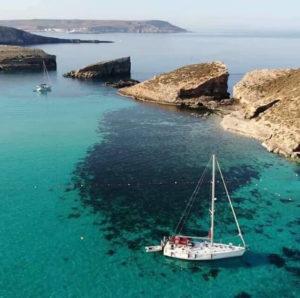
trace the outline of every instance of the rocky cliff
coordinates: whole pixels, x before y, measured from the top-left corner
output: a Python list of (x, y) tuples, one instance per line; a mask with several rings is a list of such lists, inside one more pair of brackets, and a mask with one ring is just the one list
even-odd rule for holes
[(42, 70), (43, 66), (43, 61), (44, 61), (48, 70), (56, 70), (56, 55), (50, 55), (39, 49), (21, 47), (17, 46), (0, 46), (0, 71), (25, 70)]
[(278, 70), (256, 70), (246, 74), (242, 80), (234, 87), (233, 95), (237, 102), (237, 111), (225, 116), (221, 123), (224, 128), (229, 130), (247, 135), (261, 140), (263, 145), (271, 152), (277, 153), (286, 157), (300, 158), (300, 69), (282, 69)]
[(110, 77), (116, 77), (129, 76), (131, 71), (131, 66), (130, 57), (121, 58), (112, 60), (104, 61), (89, 65), (83, 68), (78, 70), (74, 70), (68, 73), (64, 74), (64, 77), (68, 77), (82, 79), (98, 79)]
[(28, 32), (10, 27), (0, 26), (0, 44), (9, 45), (27, 45), (38, 44), (61, 43), (110, 43), (110, 41), (89, 40), (71, 39), (65, 39), (49, 37), (32, 34)]
[(213, 62), (209, 63), (204, 63), (186, 66), (167, 73), (156, 76), (149, 80), (128, 88), (123, 88), (119, 90), (119, 94), (136, 99), (160, 103), (198, 108), (202, 106), (210, 107), (210, 105), (215, 105), (214, 99), (216, 102), (228, 98), (227, 85), (228, 73), (227, 68), (222, 62)]

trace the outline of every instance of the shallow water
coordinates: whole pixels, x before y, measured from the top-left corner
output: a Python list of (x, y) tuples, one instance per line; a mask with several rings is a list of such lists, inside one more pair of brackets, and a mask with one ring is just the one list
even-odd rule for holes
[[(50, 73), (54, 91), (45, 95), (39, 95), (31, 91), (41, 78), (41, 74), (36, 73), (0, 75), (0, 164), (2, 168), (0, 180), (0, 240), (0, 297), (194, 297), (295, 297), (299, 296), (299, 182), (300, 168), (295, 164), (265, 151), (257, 141), (220, 130), (218, 117), (204, 118), (196, 114), (167, 107), (140, 103), (116, 95), (115, 90), (104, 87), (100, 82), (82, 82), (62, 77), (62, 73), (99, 60), (132, 55), (133, 77), (142, 80), (156, 73), (170, 70), (185, 64), (217, 59), (226, 62), (231, 73), (230, 86), (248, 70), (269, 67), (299, 67), (300, 39), (204, 37), (196, 34), (156, 35), (117, 34), (98, 37), (116, 40), (115, 44), (49, 45), (40, 46), (47, 51), (57, 55), (58, 71)], [(144, 245), (158, 243), (162, 236), (172, 232), (195, 185), (212, 152), (217, 154), (223, 170), (249, 250), (242, 258), (214, 262), (192, 263), (164, 258), (161, 254), (144, 254)], [(208, 208), (210, 180), (208, 175), (184, 232), (203, 235), (207, 232), (209, 219)], [(234, 242), (236, 231), (230, 211), (219, 182), (217, 186), (216, 219), (216, 238)]]

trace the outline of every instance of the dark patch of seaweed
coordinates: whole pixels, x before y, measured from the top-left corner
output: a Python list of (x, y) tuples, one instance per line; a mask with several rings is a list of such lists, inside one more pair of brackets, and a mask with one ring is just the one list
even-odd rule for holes
[(271, 265), (272, 264), (279, 268), (283, 267), (285, 265), (285, 261), (280, 255), (276, 254), (270, 254), (269, 256), (268, 254), (268, 258)]
[(244, 291), (243, 291), (239, 293), (234, 297), (237, 298), (251, 298), (251, 295)]
[[(91, 208), (95, 214), (99, 212), (104, 218), (105, 226), (100, 228), (107, 240), (112, 241), (122, 238), (124, 234), (140, 235), (140, 238), (132, 240), (125, 240), (129, 248), (134, 250), (139, 249), (144, 245), (145, 240), (159, 240), (163, 236), (172, 232), (175, 227), (200, 175), (204, 169), (204, 165), (210, 156), (201, 148), (194, 153), (196, 157), (200, 152), (204, 152), (198, 159), (205, 160), (202, 164), (188, 162), (178, 153), (188, 155), (190, 143), (195, 141), (188, 138), (190, 130), (189, 126), (185, 126), (184, 119), (182, 125), (165, 125), (160, 128), (157, 124), (159, 120), (157, 116), (146, 111), (130, 113), (130, 120), (123, 112), (110, 114), (105, 119), (105, 137), (103, 142), (95, 145), (89, 149), (85, 158), (78, 163), (73, 175), (73, 181), (74, 189), (78, 191), (83, 207)], [(233, 166), (222, 170), (225, 177), (231, 177), (239, 183), (232, 181), (228, 183), (229, 192), (233, 192), (247, 183), (252, 178), (259, 179), (259, 170), (246, 164), (242, 164), (238, 166)], [(192, 215), (197, 209), (197, 216), (191, 215), (190, 221), (195, 222), (202, 217), (206, 218), (209, 205), (210, 183), (209, 175), (205, 180), (201, 190), (201, 195), (193, 206)], [(216, 225), (228, 232), (228, 227), (235, 229), (234, 225), (225, 225), (221, 223), (232, 221), (232, 215), (229, 207), (216, 219)], [(252, 209), (236, 208), (238, 217), (252, 220), (257, 210)], [(218, 198), (219, 206), (227, 201), (224, 195)], [(191, 147), (202, 145), (195, 142)], [(189, 233), (188, 227), (185, 227), (185, 233)], [(78, 217), (77, 213), (68, 218)], [(215, 142), (212, 136), (211, 142)], [(184, 143), (181, 138), (185, 138)]]

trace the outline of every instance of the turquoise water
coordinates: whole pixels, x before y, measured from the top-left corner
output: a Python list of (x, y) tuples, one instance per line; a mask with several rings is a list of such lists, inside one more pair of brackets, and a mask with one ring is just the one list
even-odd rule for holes
[[(36, 73), (0, 75), (0, 196), (0, 240), (0, 297), (237, 297), (299, 297), (299, 196), (300, 190), (299, 181), (300, 169), (298, 165), (266, 152), (257, 141), (220, 130), (218, 117), (204, 118), (196, 114), (171, 108), (139, 103), (116, 95), (115, 90), (104, 87), (100, 82), (83, 82), (62, 78), (62, 73), (99, 60), (131, 55), (133, 66), (133, 78), (145, 79), (158, 72), (166, 71), (185, 64), (217, 59), (226, 62), (231, 72), (230, 85), (239, 80), (243, 73), (251, 69), (269, 67), (295, 67), (299, 65), (300, 39), (248, 38), (201, 37), (196, 34), (178, 35), (105, 35), (105, 39), (113, 39), (117, 43), (104, 45), (42, 45), (43, 50), (57, 55), (58, 71), (50, 74), (54, 90), (46, 96), (31, 92), (42, 76)], [(192, 263), (164, 258), (161, 254), (144, 254), (144, 245), (158, 243), (163, 235), (172, 232), (203, 168), (213, 151), (219, 157), (246, 241), (250, 248), (243, 258), (212, 262)], [(195, 205), (189, 222), (185, 229), (185, 233), (206, 234), (208, 227), (209, 176)], [(216, 219), (216, 237), (221, 240), (236, 234), (229, 207), (225, 202), (222, 189), (217, 186)]]

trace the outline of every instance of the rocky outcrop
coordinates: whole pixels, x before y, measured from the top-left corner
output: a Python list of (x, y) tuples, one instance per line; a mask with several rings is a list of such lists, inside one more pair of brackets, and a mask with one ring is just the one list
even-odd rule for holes
[(128, 88), (123, 88), (119, 90), (119, 94), (141, 100), (155, 102), (163, 104), (177, 105), (184, 107), (198, 108), (202, 106), (209, 107), (213, 106), (216, 107), (217, 103), (229, 97), (227, 90), (228, 71), (226, 66), (220, 62), (213, 62), (209, 63), (204, 63), (186, 66), (167, 73), (156, 76), (149, 80)]
[(277, 153), (286, 157), (300, 158), (300, 69), (282, 69), (278, 70), (255, 70), (245, 75), (244, 77), (234, 88), (233, 96), (237, 101), (237, 111), (225, 116), (220, 124), (226, 129), (240, 133), (259, 139), (266, 148), (271, 152)]
[(0, 46), (0, 71), (28, 70), (43, 70), (43, 61), (44, 61), (48, 70), (56, 70), (56, 56), (47, 54), (43, 50), (31, 48), (15, 46)]
[(10, 27), (0, 26), (0, 44), (5, 45), (22, 45), (20, 46), (27, 45), (39, 44), (62, 43), (111, 43), (111, 41), (88, 40), (72, 39), (65, 39), (49, 37), (32, 34), (28, 32)]
[(129, 79), (122, 79), (116, 82), (105, 82), (105, 86), (119, 89), (121, 88), (134, 86), (135, 85), (141, 82), (137, 81), (139, 80)]
[(112, 60), (104, 61), (89, 65), (81, 69), (72, 71), (68, 73), (64, 74), (64, 77), (68, 77), (82, 79), (98, 79), (110, 77), (114, 77), (129, 76), (131, 71), (131, 66), (130, 57), (121, 58)]

